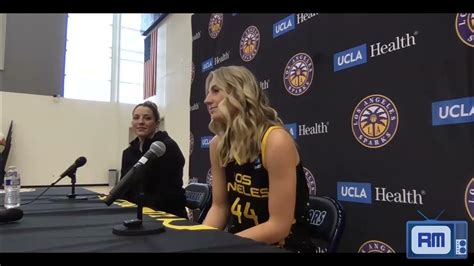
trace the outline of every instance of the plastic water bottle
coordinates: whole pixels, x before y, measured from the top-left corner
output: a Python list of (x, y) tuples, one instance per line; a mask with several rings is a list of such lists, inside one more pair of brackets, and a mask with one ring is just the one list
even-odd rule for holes
[(9, 166), (8, 170), (5, 176), (4, 181), (5, 196), (4, 201), (4, 207), (8, 209), (11, 208), (15, 208), (20, 206), (21, 199), (20, 198), (20, 176), (16, 168), (16, 166)]

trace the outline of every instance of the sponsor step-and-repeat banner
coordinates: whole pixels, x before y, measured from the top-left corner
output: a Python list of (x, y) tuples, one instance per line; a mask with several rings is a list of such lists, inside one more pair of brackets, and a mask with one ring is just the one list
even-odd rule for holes
[[(445, 14), (328, 14), (316, 13), (266, 14), (215, 13), (192, 15), (193, 48), (191, 82), (190, 182), (212, 182), (209, 159), (209, 145), (212, 135), (208, 128), (210, 118), (204, 102), (205, 94), (205, 80), (210, 71), (226, 65), (244, 65), (255, 74), (262, 90), (269, 96), (272, 105), (278, 112), (300, 149), (310, 194), (336, 198), (342, 204), (346, 215), (346, 225), (338, 252), (407, 252), (407, 246), (414, 246), (409, 250), (413, 256), (447, 251), (447, 242), (457, 237), (447, 234), (449, 228), (467, 221), (466, 235), (451, 246), (454, 253), (473, 252), (472, 244), (466, 249), (473, 232), (474, 206), (474, 13)], [(416, 221), (427, 221), (420, 213), (430, 219), (435, 219), (461, 222), (440, 226), (417, 225)], [(426, 232), (429, 228), (440, 231)]]

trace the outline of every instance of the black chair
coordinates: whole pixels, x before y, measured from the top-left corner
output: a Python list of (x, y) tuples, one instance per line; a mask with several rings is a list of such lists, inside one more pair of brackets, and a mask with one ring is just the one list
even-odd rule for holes
[(191, 183), (185, 188), (186, 202), (186, 207), (192, 210), (200, 210), (197, 221), (195, 222), (202, 223), (208, 212), (211, 206), (212, 202), (212, 190), (210, 184), (200, 183)]
[(336, 252), (345, 226), (345, 213), (340, 203), (336, 200), (330, 197), (324, 196), (309, 196), (309, 214), (311, 231), (310, 232), (313, 241), (317, 246), (322, 242), (327, 243), (327, 252), (332, 253)]

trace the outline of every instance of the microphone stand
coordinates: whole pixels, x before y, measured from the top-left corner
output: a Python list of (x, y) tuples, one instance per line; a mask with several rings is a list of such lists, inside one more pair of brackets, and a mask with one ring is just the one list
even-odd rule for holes
[(70, 199), (83, 200), (87, 200), (87, 197), (79, 196), (78, 197), (75, 193), (76, 174), (77, 169), (73, 171), (69, 176), (71, 179), (71, 185), (72, 183), (71, 190), (71, 194), (70, 194), (66, 196)]
[(85, 200), (89, 199), (87, 197), (79, 196), (76, 194), (75, 193), (76, 173), (77, 169), (72, 172), (72, 173), (59, 178), (54, 182), (51, 184), (51, 188), (53, 186), (65, 177), (68, 176), (71, 178), (71, 184), (72, 182), (71, 190), (71, 194), (70, 194), (66, 196), (68, 198), (52, 198), (48, 200), (53, 201), (61, 201), (80, 200)]
[(117, 226), (113, 228), (113, 233), (117, 235), (125, 236), (148, 235), (161, 233), (165, 231), (165, 229), (161, 221), (151, 221), (143, 222), (143, 208), (145, 199), (144, 188), (143, 182), (139, 181), (137, 185), (138, 190), (137, 193), (137, 219), (125, 220), (122, 224)]

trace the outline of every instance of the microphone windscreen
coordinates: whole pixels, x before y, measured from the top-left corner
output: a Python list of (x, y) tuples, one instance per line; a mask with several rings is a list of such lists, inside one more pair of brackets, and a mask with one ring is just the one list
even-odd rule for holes
[(75, 162), (76, 166), (79, 167), (83, 166), (87, 161), (88, 160), (84, 157), (82, 156), (78, 158)]
[(11, 209), (0, 210), (0, 223), (6, 223), (15, 221), (20, 220), (23, 216), (23, 212), (21, 209), (17, 208), (9, 208)]
[(161, 157), (166, 151), (166, 147), (164, 143), (160, 141), (156, 141), (152, 143), (150, 147), (150, 151), (152, 151), (157, 157)]

